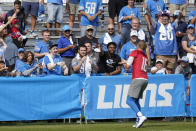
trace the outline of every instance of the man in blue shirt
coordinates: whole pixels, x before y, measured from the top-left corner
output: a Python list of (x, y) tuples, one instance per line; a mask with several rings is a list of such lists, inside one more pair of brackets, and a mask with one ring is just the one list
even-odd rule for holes
[(79, 16), (78, 17), (79, 26), (80, 28), (81, 15), (78, 11), (80, 0), (66, 0), (66, 12), (69, 12), (69, 25), (71, 29), (74, 27), (75, 15)]
[(183, 16), (186, 16), (186, 8), (189, 4), (189, 0), (170, 0), (170, 15), (173, 15), (176, 10), (180, 10), (182, 12)]
[(48, 16), (47, 24), (47, 28), (52, 28), (52, 24), (55, 23), (55, 28), (60, 28), (61, 22), (62, 24), (63, 16), (63, 1), (61, 0), (47, 0)]
[(155, 32), (155, 37), (154, 54), (156, 55), (156, 59), (162, 59), (164, 67), (166, 67), (170, 69), (174, 69), (175, 61), (176, 63), (177, 48), (177, 44), (175, 30), (175, 26), (169, 22), (170, 15), (168, 13), (164, 12), (163, 12), (161, 16), (162, 18), (161, 23), (156, 22), (149, 13), (148, 8), (144, 3), (144, 7), (147, 11), (148, 16), (154, 26)]
[(48, 75), (67, 75), (68, 73), (68, 69), (64, 62), (63, 61), (60, 55), (56, 54), (58, 53), (57, 46), (57, 44), (50, 44), (49, 49), (49, 54), (45, 56), (43, 61), (44, 63), (44, 67), (43, 65), (44, 69), (43, 72)]
[(67, 25), (66, 25), (62, 28), (63, 30), (63, 35), (59, 38), (57, 42), (58, 46), (58, 52), (67, 66), (69, 70), (69, 76), (71, 73), (70, 71), (72, 67), (71, 66), (72, 59), (75, 57), (75, 51), (74, 53), (75, 44), (72, 38), (70, 33), (71, 31), (70, 27)]
[(116, 49), (115, 54), (118, 54), (119, 50), (120, 47), (122, 43), (121, 38), (117, 33), (115, 33), (114, 25), (113, 24), (109, 24), (107, 28), (107, 33), (106, 33), (97, 41), (100, 43), (102, 51), (106, 52), (108, 51), (107, 47), (108, 43), (113, 42), (117, 43), (116, 44)]
[(48, 47), (51, 43), (52, 45), (52, 41), (50, 41), (50, 32), (48, 30), (44, 30), (42, 33), (43, 39), (44, 40), (39, 42), (39, 44), (38, 42), (34, 48), (34, 52), (35, 58), (38, 58), (38, 62), (41, 63), (42, 63), (44, 56), (46, 56), (49, 52)]
[(22, 61), (24, 58), (24, 50), (25, 52), (24, 48), (19, 48), (18, 51), (18, 59), (16, 60), (15, 67), (14, 72), (15, 70), (16, 76), (21, 76), (21, 74), (20, 69), (24, 62)]
[[(138, 34), (136, 30), (132, 30), (134, 31), (131, 31), (130, 36), (130, 41), (129, 41), (125, 44), (122, 46), (120, 54), (121, 59), (125, 60), (127, 61), (131, 52), (135, 50), (136, 50), (137, 46), (138, 36)], [(131, 70), (126, 70), (125, 66), (124, 68), (125, 65), (122, 66), (122, 71), (120, 72), (125, 73), (132, 73), (132, 68), (129, 69)]]
[(122, 40), (122, 44), (124, 44), (128, 41), (129, 41), (130, 38), (129, 33), (130, 35), (131, 23), (133, 18), (136, 17), (140, 20), (141, 20), (141, 17), (139, 8), (135, 7), (134, 4), (134, 0), (128, 0), (128, 6), (125, 6), (121, 9), (119, 17), (119, 21), (122, 25), (121, 36)]
[(81, 19), (81, 24), (80, 22), (81, 28), (81, 36), (82, 38), (85, 34), (86, 28), (88, 25), (92, 25), (94, 28), (94, 37), (96, 34), (96, 29), (99, 23), (99, 19), (98, 17), (103, 11), (102, 0), (81, 0), (80, 3), (78, 11), (79, 11), (82, 16)]

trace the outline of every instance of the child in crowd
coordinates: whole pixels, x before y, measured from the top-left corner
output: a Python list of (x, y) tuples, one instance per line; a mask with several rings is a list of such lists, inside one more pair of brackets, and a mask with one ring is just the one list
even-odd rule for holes
[(172, 68), (166, 68), (167, 70), (167, 74), (174, 74), (174, 72)]
[(190, 67), (188, 61), (189, 63), (187, 56), (183, 56), (181, 59), (180, 65), (178, 65), (175, 71), (175, 74), (183, 74), (186, 79), (189, 80), (190, 80), (192, 72), (192, 68)]
[(27, 38), (25, 37), (27, 36), (23, 35), (22, 34), (19, 29), (20, 29), (20, 24), (18, 19), (13, 19), (12, 21), (11, 36), (12, 37), (14, 42), (18, 48), (21, 48), (23, 45), (23, 40)]
[(8, 66), (7, 68), (4, 61), (0, 61), (0, 77), (3, 76), (15, 76), (15, 73), (11, 72), (8, 72)]
[(5, 62), (4, 54), (6, 50), (7, 46), (7, 45), (1, 37), (0, 40), (0, 61), (4, 61)]
[(21, 74), (20, 69), (23, 64), (24, 64), (23, 60), (24, 60), (25, 51), (24, 48), (19, 48), (18, 51), (18, 59), (16, 60), (15, 69), (14, 70), (17, 76), (21, 76)]
[(167, 74), (167, 72), (166, 68), (163, 67), (163, 60), (161, 59), (157, 59), (156, 62), (155, 66), (151, 68), (151, 73), (154, 74)]

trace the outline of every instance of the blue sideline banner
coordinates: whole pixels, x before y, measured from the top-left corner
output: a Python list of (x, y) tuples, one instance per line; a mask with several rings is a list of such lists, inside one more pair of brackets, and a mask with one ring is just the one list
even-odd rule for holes
[(46, 77), (32, 77), (24, 78), (26, 77), (6, 78), (0, 78), (0, 121), (4, 121), (27, 120), (37, 120), (52, 119), (75, 118), (80, 118), (81, 110), (81, 105), (79, 97), (79, 94), (81, 90), (81, 86), (80, 77), (76, 76), (67, 77), (61, 76), (48, 76)]
[[(105, 76), (98, 76), (100, 77), (95, 76), (87, 78), (85, 82), (86, 83), (85, 88), (86, 105), (85, 106), (85, 119), (104, 119), (127, 118), (132, 118), (136, 117), (135, 113), (132, 110), (126, 103), (127, 96), (128, 90), (131, 80), (132, 75), (126, 76), (122, 76), (112, 76), (111, 77)], [(178, 116), (184, 116), (185, 112), (184, 90), (185, 86), (185, 81), (183, 75), (149, 75), (149, 82), (146, 90), (143, 95), (143, 99), (139, 100), (142, 108), (142, 112), (148, 117), (155, 117)]]
[(191, 116), (194, 117), (196, 116), (196, 75), (193, 74), (191, 77), (190, 82), (190, 108)]

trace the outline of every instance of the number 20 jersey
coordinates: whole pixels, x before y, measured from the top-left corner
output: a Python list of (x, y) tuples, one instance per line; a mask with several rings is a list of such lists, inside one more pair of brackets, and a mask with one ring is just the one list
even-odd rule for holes
[(132, 66), (132, 79), (139, 78), (148, 79), (147, 74), (147, 70), (146, 72), (147, 68), (147, 62), (148, 60), (146, 55), (143, 51), (137, 50), (132, 51), (129, 56), (130, 57), (134, 57), (133, 63)]
[[(177, 53), (177, 45), (175, 32), (175, 28), (173, 24), (170, 24), (170, 25), (170, 29), (168, 29), (169, 26), (165, 26), (160, 24), (161, 23), (157, 23), (156, 25), (155, 32), (155, 41), (154, 45), (155, 45), (154, 49), (154, 53), (157, 55), (176, 55)], [(161, 30), (161, 25), (163, 27), (162, 29), (164, 30)], [(165, 29), (165, 30), (163, 29), (164, 27)]]

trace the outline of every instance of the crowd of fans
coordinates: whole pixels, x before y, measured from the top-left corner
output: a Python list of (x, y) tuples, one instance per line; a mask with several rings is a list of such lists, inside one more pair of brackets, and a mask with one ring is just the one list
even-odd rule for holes
[[(140, 25), (142, 21), (140, 9), (135, 6), (135, 0), (109, 0), (108, 4), (109, 18), (109, 23), (106, 32), (98, 40), (96, 37), (97, 28), (99, 24), (99, 17), (103, 12), (102, 0), (66, 0), (65, 12), (63, 11), (63, 0), (47, 0), (47, 25), (47, 29), (42, 31), (43, 40), (36, 43), (34, 48), (34, 52), (24, 50), (25, 44), (28, 40), (26, 36), (29, 32), (34, 37), (38, 35), (35, 31), (37, 18), (40, 19), (46, 12), (44, 9), (44, 0), (23, 0), (23, 2), (15, 0), (14, 4), (14, 8), (6, 13), (1, 13), (0, 16), (0, 76), (23, 76), (58, 75), (70, 75), (74, 73), (81, 73), (89, 76), (93, 73), (103, 73), (107, 76), (131, 73), (133, 69), (127, 70), (121, 62), (123, 60), (127, 60), (131, 52), (136, 49), (139, 41), (144, 41), (147, 45), (145, 52), (148, 58), (148, 72), (154, 74), (183, 74), (189, 80), (192, 73), (196, 73), (196, 40), (195, 29), (196, 11), (196, 1), (194, 2), (195, 10), (186, 15), (186, 9), (189, 4), (188, 0), (170, 0), (170, 7), (168, 11), (163, 0), (146, 0), (142, 5), (144, 9), (144, 16), (148, 31), (146, 32), (142, 29)], [(60, 28), (62, 24), (62, 35), (57, 30), (56, 35), (60, 36), (56, 44), (50, 40), (51, 33), (49, 29), (54, 25), (54, 28)], [(81, 32), (81, 36), (77, 42), (73, 33), (75, 15), (77, 15)], [(63, 14), (69, 12), (69, 25), (63, 25)], [(27, 29), (27, 20), (29, 13), (31, 16), (31, 29)], [(115, 17), (117, 17), (118, 28), (118, 32), (115, 32)], [(186, 17), (188, 14), (188, 22)]]

